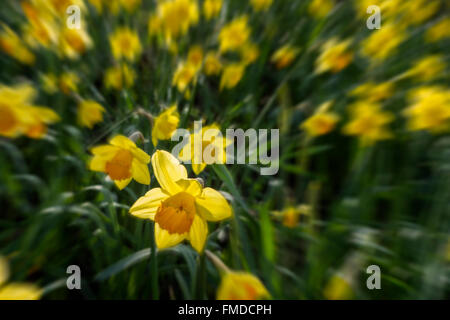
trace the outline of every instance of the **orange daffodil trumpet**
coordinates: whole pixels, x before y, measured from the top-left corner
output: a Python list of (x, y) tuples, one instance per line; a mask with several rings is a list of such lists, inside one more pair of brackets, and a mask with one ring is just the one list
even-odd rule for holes
[(97, 171), (107, 173), (109, 177), (113, 180), (119, 189), (124, 189), (130, 182), (133, 179), (142, 184), (149, 185), (150, 183), (150, 176), (148, 166), (149, 161), (150, 163), (150, 156), (142, 150), (138, 148), (134, 142), (125, 136), (117, 135), (111, 139), (107, 145), (103, 145), (92, 148), (91, 151), (94, 156), (91, 160), (89, 166), (91, 171)]
[(186, 168), (172, 155), (166, 151), (158, 150), (153, 154), (151, 162), (155, 176), (161, 187), (152, 189), (136, 201), (130, 210), (130, 214), (143, 219), (149, 219), (155, 221), (155, 237), (157, 248), (162, 249), (174, 246), (185, 240), (189, 240), (194, 249), (199, 252), (203, 252), (208, 232), (207, 221), (221, 221), (232, 216), (232, 208), (222, 194), (211, 188), (204, 188), (197, 179), (188, 179)]

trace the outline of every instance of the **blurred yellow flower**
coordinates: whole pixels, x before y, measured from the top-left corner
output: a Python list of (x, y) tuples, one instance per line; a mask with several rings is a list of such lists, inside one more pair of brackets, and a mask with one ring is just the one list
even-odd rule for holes
[(0, 49), (13, 58), (25, 64), (30, 65), (34, 64), (35, 60), (35, 56), (26, 46), (16, 33), (9, 28), (5, 25), (2, 25), (3, 29), (0, 33)]
[(64, 94), (68, 95), (73, 92), (77, 92), (78, 90), (78, 84), (80, 81), (80, 79), (76, 73), (72, 72), (65, 72), (60, 76), (59, 81), (59, 86), (61, 90)]
[(7, 283), (10, 273), (8, 264), (5, 258), (0, 256), (0, 301), (5, 300), (38, 300), (42, 295), (42, 289), (41, 289), (34, 285), (29, 283)]
[(402, 23), (407, 26), (412, 25), (416, 25), (420, 24), (424, 22), (433, 16), (437, 11), (441, 5), (439, 0), (412, 0), (410, 1), (403, 1), (399, 7), (401, 11), (402, 15)]
[(247, 42), (242, 48), (240, 52), (241, 58), (241, 60), (244, 65), (248, 65), (256, 61), (259, 56), (260, 52), (258, 47), (255, 43)]
[(331, 72), (336, 73), (344, 69), (350, 64), (353, 59), (353, 54), (349, 48), (351, 41), (349, 40), (344, 41), (340, 41), (336, 38), (332, 38), (324, 43), (321, 48), (321, 53), (316, 62), (316, 72), (319, 73), (330, 71)]
[(134, 31), (127, 27), (121, 27), (116, 30), (109, 38), (114, 58), (118, 60), (124, 58), (130, 61), (134, 61), (140, 56), (142, 49), (138, 34)]
[(285, 45), (280, 48), (273, 54), (271, 58), (271, 62), (275, 64), (278, 69), (281, 69), (286, 67), (290, 65), (294, 60), (300, 51), (300, 49), (296, 47), (294, 47), (290, 45)]
[(416, 89), (411, 92), (409, 99), (411, 101), (412, 105), (405, 110), (404, 114), (408, 119), (408, 125), (409, 129), (414, 131), (419, 130), (427, 130), (433, 133), (439, 133), (447, 131), (450, 129), (450, 91), (438, 86), (428, 86)]
[(248, 40), (250, 36), (250, 28), (248, 25), (248, 17), (244, 15), (236, 18), (222, 28), (219, 34), (220, 50), (221, 52), (230, 51), (236, 51), (240, 49)]
[(405, 35), (402, 29), (399, 25), (389, 23), (385, 23), (387, 24), (383, 24), (382, 28), (377, 30), (372, 31), (370, 36), (362, 42), (362, 53), (366, 56), (373, 60), (374, 62), (378, 62), (382, 61), (393, 53), (400, 43), (405, 39)]
[(191, 64), (185, 62), (181, 62), (178, 66), (175, 72), (173, 77), (172, 84), (177, 87), (180, 92), (184, 92), (189, 84), (196, 81), (196, 78), (197, 70), (195, 66)]
[(353, 135), (359, 137), (362, 145), (370, 145), (377, 141), (391, 138), (393, 133), (385, 126), (394, 120), (394, 116), (391, 112), (382, 111), (380, 105), (376, 103), (366, 102), (358, 102), (351, 106), (350, 107), (351, 121), (343, 128), (343, 132), (348, 135)]
[(126, 11), (130, 12), (134, 12), (141, 4), (142, 0), (120, 0), (120, 4)]
[(219, 15), (220, 12), (222, 7), (223, 0), (205, 0), (203, 3), (203, 15), (205, 16), (206, 20), (209, 20)]
[(301, 128), (305, 130), (309, 136), (314, 137), (326, 134), (330, 132), (334, 129), (336, 125), (339, 120), (339, 116), (336, 113), (327, 111), (322, 111), (320, 107), (318, 111), (301, 124)]
[(94, 125), (103, 121), (103, 114), (106, 110), (100, 104), (94, 101), (90, 100), (82, 100), (78, 105), (78, 120), (81, 125), (90, 129), (93, 128)]
[(152, 131), (152, 142), (155, 147), (157, 146), (158, 140), (166, 140), (170, 139), (177, 128), (179, 123), (179, 115), (177, 111), (177, 105), (172, 105), (172, 106), (158, 115), (154, 120)]
[(133, 86), (135, 79), (136, 75), (133, 69), (132, 69), (126, 64), (122, 64), (115, 66), (111, 67), (106, 70), (104, 78), (105, 87), (108, 89), (112, 89), (121, 90), (124, 88), (128, 88)]
[(41, 74), (40, 77), (42, 88), (45, 92), (49, 94), (53, 94), (57, 92), (58, 90), (58, 79), (56, 75), (52, 73), (49, 73), (45, 74)]
[(199, 9), (196, 1), (190, 0), (167, 0), (158, 3), (157, 11), (157, 15), (159, 19), (162, 32), (166, 39), (167, 40), (171, 40), (186, 33), (191, 26), (197, 24), (199, 16)]
[(85, 29), (71, 29), (66, 27), (60, 32), (59, 47), (62, 55), (71, 59), (75, 59), (92, 47), (92, 41)]
[(206, 75), (217, 75), (221, 72), (222, 68), (222, 64), (219, 57), (218, 53), (210, 51), (206, 55), (204, 63), (204, 71)]
[(268, 9), (271, 5), (273, 1), (274, 0), (250, 0), (252, 6), (255, 11), (263, 11)]
[(414, 62), (413, 66), (407, 73), (407, 75), (417, 79), (421, 81), (429, 81), (439, 77), (444, 74), (446, 67), (443, 55), (429, 55), (419, 60)]
[(169, 152), (158, 150), (152, 156), (152, 165), (155, 176), (161, 187), (152, 189), (134, 203), (130, 210), (131, 214), (139, 218), (153, 220), (155, 224), (155, 237), (157, 248), (162, 249), (174, 246), (186, 239), (190, 241), (193, 248), (199, 252), (203, 252), (208, 232), (207, 221), (219, 221), (232, 217), (232, 209), (221, 193), (211, 188), (205, 188), (195, 179), (188, 179), (187, 172), (184, 166)]
[(52, 45), (57, 43), (58, 31), (57, 25), (52, 17), (48, 13), (42, 12), (39, 7), (32, 3), (24, 1), (21, 2), (22, 9), (27, 18), (29, 23), (25, 25), (23, 32), (24, 32), (24, 37), (29, 45), (34, 48), (41, 46), (48, 48)]
[(335, 275), (331, 277), (324, 290), (323, 294), (326, 299), (331, 300), (347, 300), (353, 298), (353, 291), (351, 286), (349, 282), (343, 277), (339, 275)]
[(224, 89), (222, 88), (230, 89), (234, 87), (239, 83), (242, 78), (245, 71), (245, 65), (237, 63), (233, 63), (225, 67), (222, 74), (220, 82), (220, 90)]
[(191, 65), (197, 70), (201, 68), (203, 61), (203, 51), (201, 47), (197, 45), (194, 45), (189, 48), (187, 59), (187, 63)]
[(146, 185), (150, 185), (150, 175), (148, 167), (148, 163), (150, 162), (150, 156), (142, 150), (138, 148), (134, 142), (125, 136), (117, 135), (109, 141), (109, 144), (95, 147), (91, 149), (91, 153), (94, 155), (89, 164), (90, 170), (106, 173), (115, 183), (120, 190), (124, 189), (131, 181), (133, 179), (142, 184)]
[(450, 17), (446, 17), (431, 27), (426, 31), (425, 37), (426, 41), (431, 42), (436, 42), (442, 40), (442, 39), (450, 37)]
[(272, 297), (263, 284), (258, 278), (251, 274), (246, 272), (241, 272), (231, 271), (225, 273), (222, 277), (222, 279), (217, 292), (217, 300), (258, 300), (269, 299)]
[(106, 1), (102, 0), (88, 0), (97, 11), (98, 13), (102, 13), (104, 6), (104, 2)]
[(300, 216), (303, 215), (310, 215), (311, 211), (311, 206), (303, 204), (296, 207), (290, 206), (286, 208), (281, 211), (278, 211), (274, 212), (275, 216), (282, 219), (282, 221), (283, 225), (289, 228), (295, 228), (298, 224), (300, 220)]
[(334, 1), (332, 0), (314, 0), (309, 4), (308, 8), (308, 12), (313, 16), (317, 18), (323, 18), (327, 16), (329, 12), (333, 9), (334, 5)]
[(22, 84), (15, 87), (11, 87), (0, 85), (0, 135), (12, 138), (19, 136), (23, 134), (31, 138), (42, 138), (46, 133), (47, 129), (46, 125), (59, 121), (59, 116), (49, 108), (31, 105), (36, 95), (36, 91), (30, 84)]
[(378, 102), (386, 99), (392, 96), (394, 92), (394, 82), (384, 82), (379, 84), (372, 82), (366, 82), (358, 86), (350, 92), (350, 95), (363, 99), (370, 102)]

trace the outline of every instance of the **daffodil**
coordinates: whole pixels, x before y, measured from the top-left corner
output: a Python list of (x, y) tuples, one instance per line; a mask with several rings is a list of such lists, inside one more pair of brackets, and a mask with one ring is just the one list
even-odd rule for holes
[(91, 129), (94, 125), (103, 121), (103, 114), (105, 111), (104, 107), (98, 103), (92, 100), (84, 100), (79, 103), (78, 108), (78, 119), (79, 123), (83, 126)]
[(248, 65), (252, 63), (258, 59), (260, 52), (260, 51), (257, 45), (253, 43), (249, 42), (242, 47), (242, 48), (240, 52), (241, 58), (241, 60), (244, 65)]
[(19, 61), (24, 64), (30, 65), (34, 64), (35, 60), (35, 56), (27, 47), (15, 32), (5, 25), (3, 25), (3, 29), (0, 33), (0, 49), (13, 58)]
[(269, 299), (271, 298), (270, 294), (261, 281), (256, 277), (250, 273), (244, 272), (229, 271), (224, 274), (217, 292), (217, 300), (258, 300)]
[(446, 17), (438, 22), (427, 30), (425, 36), (426, 41), (429, 42), (436, 42), (442, 40), (442, 39), (450, 37), (450, 17)]
[(71, 59), (77, 59), (81, 54), (85, 53), (88, 49), (92, 47), (92, 41), (86, 30), (82, 28), (78, 29), (72, 29), (65, 27), (60, 34), (59, 45), (60, 51), (62, 55)]
[(204, 66), (204, 73), (209, 76), (212, 75), (217, 75), (221, 72), (222, 68), (223, 67), (219, 57), (218, 53), (214, 52), (208, 52), (205, 57)]
[(59, 86), (61, 90), (64, 94), (69, 95), (70, 93), (77, 92), (78, 90), (78, 85), (80, 81), (80, 79), (76, 73), (71, 71), (67, 72), (65, 72), (60, 76), (59, 81)]
[(393, 54), (400, 43), (402, 43), (405, 38), (404, 30), (398, 25), (390, 23), (385, 23), (380, 29), (372, 31), (371, 35), (366, 39), (362, 43), (362, 53), (376, 63), (383, 61), (389, 56)]
[(334, 5), (335, 5), (333, 0), (314, 0), (309, 4), (308, 8), (308, 12), (313, 16), (317, 18), (323, 18), (327, 16), (329, 12), (333, 9)]
[(286, 67), (290, 65), (294, 60), (298, 54), (300, 50), (297, 48), (290, 45), (285, 45), (280, 48), (273, 54), (270, 61), (276, 65), (278, 69), (281, 69)]
[(205, 0), (203, 3), (203, 15), (205, 16), (206, 20), (209, 20), (219, 15), (220, 12), (222, 7), (223, 0)]
[(191, 26), (197, 24), (199, 16), (199, 11), (197, 2), (192, 0), (170, 0), (166, 1), (162, 1), (158, 3), (157, 14), (161, 30), (166, 40), (170, 41), (185, 34)]
[(391, 138), (392, 134), (386, 126), (395, 119), (391, 112), (382, 111), (380, 105), (376, 103), (364, 102), (358, 102), (350, 107), (351, 117), (351, 121), (344, 127), (343, 132), (348, 135), (359, 136), (362, 145), (370, 145), (377, 141)]
[(136, 76), (135, 71), (126, 64), (120, 64), (109, 68), (105, 71), (104, 81), (106, 89), (114, 89), (119, 90), (133, 86)]
[(44, 74), (41, 74), (40, 77), (42, 88), (45, 92), (49, 94), (53, 94), (57, 92), (58, 90), (58, 80), (57, 76), (53, 73), (48, 73)]
[(394, 82), (384, 82), (379, 84), (372, 82), (367, 82), (359, 85), (350, 92), (350, 95), (372, 102), (378, 102), (386, 99), (392, 96), (394, 92)]
[(164, 111), (155, 118), (152, 130), (152, 142), (155, 147), (157, 146), (158, 140), (167, 140), (171, 138), (178, 126), (180, 120), (176, 105), (171, 106), (171, 107)]
[(8, 264), (5, 258), (0, 257), (0, 301), (5, 300), (38, 300), (42, 295), (42, 290), (36, 286), (30, 283), (22, 283), (14, 282), (8, 283), (7, 281), (10, 275), (10, 272)]
[(246, 15), (236, 18), (222, 28), (219, 35), (220, 47), (220, 52), (231, 51), (236, 51), (240, 49), (249, 39), (250, 35), (250, 28), (248, 25), (248, 18)]
[(127, 137), (121, 135), (117, 135), (109, 141), (109, 144), (95, 147), (91, 149), (91, 153), (94, 155), (89, 164), (90, 170), (106, 173), (115, 183), (119, 189), (124, 189), (131, 181), (133, 179), (142, 184), (146, 185), (150, 185), (150, 176), (148, 166), (149, 161), (150, 163), (150, 156), (136, 146), (136, 144)]
[(335, 73), (339, 72), (345, 68), (350, 64), (353, 59), (353, 54), (349, 48), (351, 41), (349, 40), (344, 41), (340, 41), (336, 38), (332, 38), (324, 43), (321, 48), (321, 53), (316, 62), (316, 72), (321, 73), (329, 71)]
[(109, 38), (110, 43), (112, 51), (114, 58), (118, 60), (122, 59), (126, 59), (130, 61), (134, 61), (140, 56), (142, 49), (138, 34), (134, 31), (127, 27), (121, 27), (116, 30)]
[(346, 300), (352, 298), (353, 295), (353, 291), (349, 281), (342, 276), (337, 274), (332, 277), (326, 285), (323, 292), (324, 297), (329, 300)]
[(175, 72), (172, 80), (172, 84), (177, 87), (180, 92), (184, 92), (189, 84), (196, 81), (197, 70), (196, 66), (193, 65), (189, 63), (183, 62), (181, 62), (178, 66)]
[(187, 63), (194, 67), (197, 71), (198, 70), (202, 67), (203, 59), (203, 51), (201, 47), (197, 45), (193, 45), (195, 46), (190, 47), (188, 53), (187, 59)]
[(439, 55), (429, 55), (415, 62), (413, 67), (407, 72), (407, 75), (421, 81), (429, 81), (439, 77), (444, 74), (446, 67), (443, 56)]
[(427, 87), (423, 87), (413, 90), (409, 97), (411, 104), (404, 112), (404, 114), (408, 119), (408, 125), (409, 129), (414, 131), (419, 130), (427, 130), (433, 133), (439, 133), (447, 131), (450, 129), (450, 91), (438, 86), (429, 86)]
[(47, 14), (43, 14), (41, 10), (35, 4), (26, 1), (22, 1), (21, 4), (23, 10), (28, 20), (28, 24), (26, 24), (23, 31), (26, 42), (33, 48), (40, 46), (47, 48), (49, 48), (58, 42), (58, 29), (57, 24), (53, 18), (53, 17)]
[(303, 204), (296, 207), (292, 206), (289, 206), (282, 210), (283, 211), (278, 211), (274, 212), (275, 216), (281, 219), (284, 226), (288, 227), (289, 228), (295, 228), (298, 224), (300, 220), (300, 216), (305, 215), (310, 215), (311, 211), (311, 206)]
[(336, 124), (339, 120), (339, 116), (333, 112), (318, 112), (313, 115), (307, 119), (303, 124), (302, 122), (301, 128), (305, 129), (309, 136), (314, 137), (326, 134), (330, 132), (335, 128)]
[(224, 68), (221, 78), (220, 83), (220, 90), (225, 89), (223, 88), (230, 89), (236, 86), (241, 80), (244, 74), (245, 70), (245, 65), (240, 63), (232, 63)]
[(250, 0), (252, 6), (255, 11), (264, 11), (268, 9), (271, 5), (273, 1), (274, 0)]
[(208, 232), (207, 221), (220, 221), (231, 217), (232, 209), (221, 193), (209, 187), (203, 188), (197, 179), (188, 179), (186, 169), (176, 158), (166, 151), (158, 150), (152, 156), (152, 165), (155, 176), (161, 187), (152, 189), (136, 201), (130, 210), (131, 214), (139, 218), (154, 220), (156, 246), (160, 249), (171, 247), (176, 245), (184, 240), (189, 240), (194, 249), (199, 252), (203, 252)]

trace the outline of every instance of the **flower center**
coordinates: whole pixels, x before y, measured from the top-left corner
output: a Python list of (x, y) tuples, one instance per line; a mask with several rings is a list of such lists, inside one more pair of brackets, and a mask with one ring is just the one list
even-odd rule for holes
[(155, 216), (155, 222), (157, 222), (161, 228), (165, 229), (171, 234), (177, 233), (178, 234), (183, 234), (189, 232), (196, 213), (195, 204), (195, 198), (187, 192), (180, 192), (162, 202)]
[(1, 132), (5, 133), (9, 131), (16, 125), (17, 121), (17, 120), (12, 111), (8, 108), (0, 105), (0, 132)]
[(111, 179), (116, 180), (122, 180), (127, 179), (131, 177), (131, 167), (133, 156), (131, 152), (127, 150), (121, 149), (116, 154), (111, 160), (106, 163), (105, 169), (106, 173), (110, 176)]

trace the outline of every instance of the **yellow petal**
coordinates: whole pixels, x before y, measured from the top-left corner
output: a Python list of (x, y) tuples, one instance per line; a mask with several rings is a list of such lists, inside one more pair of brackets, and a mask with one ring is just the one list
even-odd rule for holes
[(185, 239), (186, 239), (187, 234), (179, 234), (175, 233), (173, 234), (169, 234), (169, 232), (161, 228), (158, 223), (155, 223), (155, 238), (156, 244), (159, 249), (163, 249), (177, 245)]
[(205, 168), (206, 167), (206, 163), (196, 164), (192, 163), (192, 168), (195, 174), (197, 175), (201, 173)]
[(99, 156), (95, 156), (90, 160), (89, 165), (89, 169), (93, 171), (105, 172), (105, 167), (107, 160), (104, 160), (106, 159)]
[(0, 288), (0, 300), (38, 300), (42, 294), (42, 290), (35, 286), (31, 284), (25, 283), (11, 283)]
[(130, 209), (130, 214), (131, 214), (139, 218), (145, 219), (149, 219), (153, 220), (159, 206), (160, 206), (161, 202), (168, 198), (169, 194), (165, 193), (161, 188), (154, 188), (147, 192), (144, 196), (139, 198), (133, 205)]
[(0, 288), (2, 284), (6, 282), (9, 277), (9, 269), (8, 264), (5, 258), (1, 257), (0, 258)]
[(166, 151), (158, 150), (153, 154), (151, 161), (154, 173), (156, 178), (163, 189), (172, 195), (182, 191), (181, 187), (175, 182), (181, 179), (187, 179), (187, 173), (185, 168), (173, 155)]
[(115, 183), (117, 187), (121, 190), (123, 190), (130, 182), (132, 178), (128, 178), (130, 179), (118, 180), (114, 180)]
[(188, 238), (190, 241), (193, 248), (198, 252), (202, 252), (205, 245), (208, 232), (208, 228), (206, 220), (205, 220), (198, 215), (195, 215), (193, 222), (189, 231)]
[(137, 158), (134, 158), (132, 162), (132, 167), (131, 169), (132, 173), (132, 177), (138, 182), (145, 185), (149, 185), (150, 183), (150, 175), (148, 167), (148, 165), (139, 161)]
[(99, 145), (101, 146), (94, 147), (90, 150), (93, 155), (98, 155), (104, 157), (105, 157), (112, 154), (113, 157), (118, 150), (120, 149), (115, 146), (105, 145)]
[(182, 191), (184, 191), (190, 194), (195, 197), (200, 196), (202, 192), (203, 187), (197, 179), (182, 179), (177, 182), (177, 183), (182, 189)]
[(219, 221), (231, 217), (233, 212), (231, 207), (227, 201), (222, 194), (215, 190), (211, 188), (204, 188), (201, 196), (196, 198), (196, 207), (199, 214), (205, 219), (209, 221)]
[(143, 163), (148, 164), (150, 161), (150, 157), (147, 153), (140, 149), (136, 147), (137, 148), (134, 148), (130, 151), (132, 152), (134, 157), (135, 157), (140, 161)]
[(126, 137), (122, 135), (116, 135), (116, 136), (112, 138), (109, 142), (111, 145), (126, 149), (131, 149), (136, 147), (135, 143), (133, 141)]

